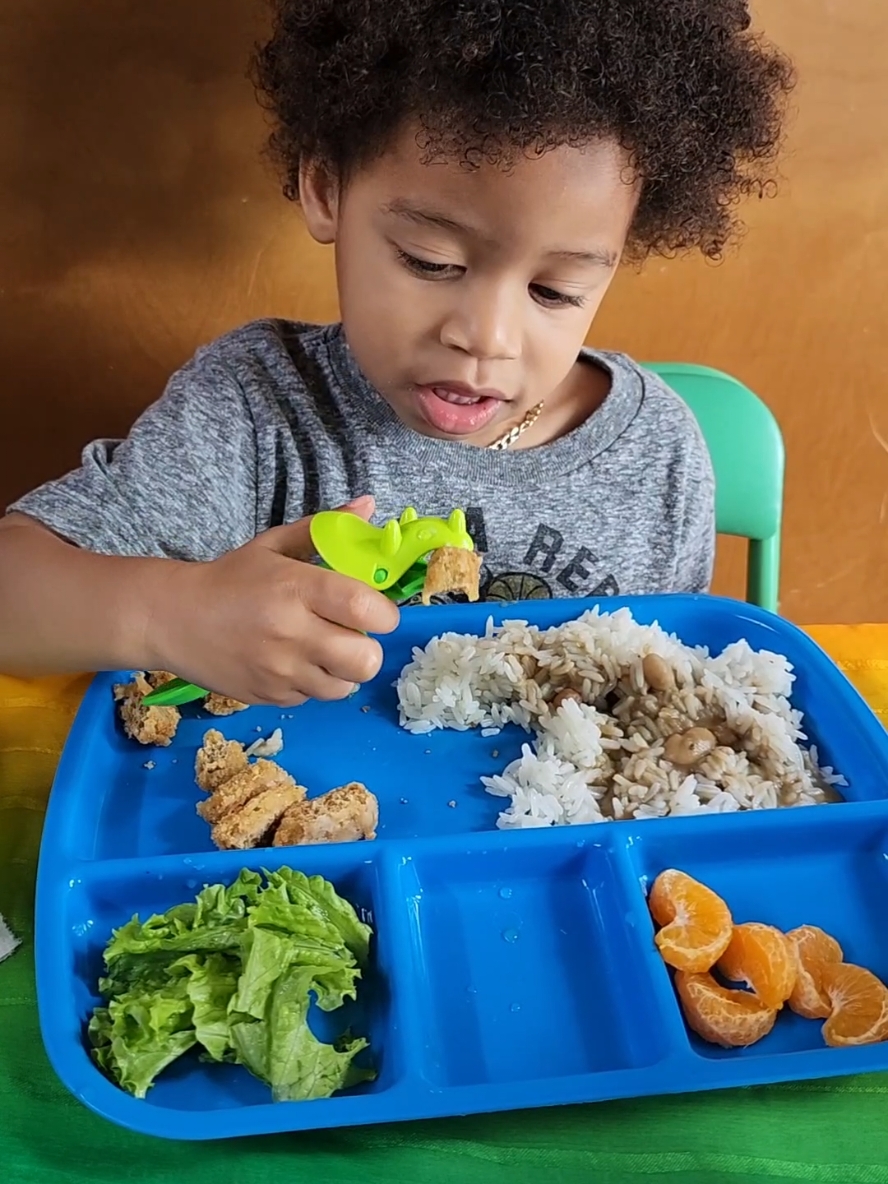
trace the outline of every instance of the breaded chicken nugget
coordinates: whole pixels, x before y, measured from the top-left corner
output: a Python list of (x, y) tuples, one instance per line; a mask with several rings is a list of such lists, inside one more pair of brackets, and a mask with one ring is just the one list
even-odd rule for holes
[(202, 746), (198, 751), (195, 764), (195, 775), (198, 786), (206, 792), (211, 792), (249, 767), (243, 744), (236, 741), (228, 741), (218, 730), (210, 729), (205, 733)]
[(260, 846), (265, 838), (290, 807), (300, 800), (305, 791), (295, 784), (280, 786), (263, 791), (249, 801), (240, 809), (229, 813), (213, 827), (212, 838), (217, 847), (224, 849), (246, 849)]
[(361, 783), (353, 782), (313, 799), (301, 802), (289, 808), (278, 826), (274, 838), (274, 846), (286, 846), (375, 839), (378, 820), (378, 803), (376, 797)]
[(432, 596), (446, 593), (463, 592), (472, 603), (479, 599), (480, 592), (479, 587), (482, 558), (478, 552), (456, 547), (443, 547), (432, 552), (429, 558), (422, 595), (423, 604), (428, 605)]

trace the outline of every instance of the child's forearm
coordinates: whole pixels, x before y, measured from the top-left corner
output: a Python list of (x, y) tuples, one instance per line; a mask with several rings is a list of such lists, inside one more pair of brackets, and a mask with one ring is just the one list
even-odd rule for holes
[(156, 647), (157, 613), (166, 600), (169, 578), (180, 565), (170, 560), (106, 557), (75, 548), (25, 517), (12, 516), (0, 522), (0, 671), (24, 675), (129, 668), (156, 668), (161, 664)]

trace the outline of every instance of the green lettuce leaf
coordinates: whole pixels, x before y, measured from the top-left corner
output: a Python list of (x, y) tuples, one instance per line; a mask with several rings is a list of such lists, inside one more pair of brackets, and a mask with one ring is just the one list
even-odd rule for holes
[(211, 954), (204, 961), (193, 955), (179, 960), (170, 967), (170, 973), (185, 973), (185, 988), (192, 1007), (192, 1019), (196, 1039), (213, 1061), (225, 1061), (231, 1052), (229, 1006), (237, 985), (240, 962), (219, 954)]
[(360, 966), (364, 966), (368, 959), (372, 928), (359, 919), (353, 906), (337, 894), (332, 884), (320, 876), (307, 877), (303, 873), (287, 868), (282, 868), (277, 872), (268, 873), (269, 885), (284, 887), (292, 905), (301, 905), (336, 927), (344, 944), (352, 953)]
[(96, 1060), (122, 1087), (140, 1098), (144, 1097), (158, 1074), (169, 1064), (191, 1048), (197, 1042), (192, 1022), (192, 1004), (186, 991), (184, 979), (170, 980), (163, 988), (152, 990), (149, 994), (127, 993), (111, 1000), (106, 1008), (97, 1008), (89, 1026), (89, 1037), (94, 1046)]
[(248, 911), (261, 897), (261, 875), (243, 870), (232, 886), (214, 885), (206, 887), (193, 903), (178, 905), (161, 915), (154, 915), (142, 923), (137, 916), (114, 933), (105, 953), (105, 964), (118, 975), (127, 975), (148, 956), (175, 958), (190, 953), (237, 950), (249, 925)]
[(256, 928), (252, 930), (245, 941), (246, 955), (236, 989), (230, 1002), (230, 1012), (262, 1020), (266, 1013), (271, 992), (277, 980), (287, 969), (291, 955), (290, 942), (280, 934)]
[(279, 976), (271, 992), (266, 1017), (258, 1021), (245, 1016), (231, 1026), (232, 1040), (240, 1063), (271, 1086), (273, 1099), (277, 1101), (294, 1101), (328, 1097), (336, 1091), (375, 1077), (373, 1072), (353, 1065), (354, 1058), (367, 1046), (367, 1040), (344, 1037), (334, 1045), (319, 1041), (308, 1025), (309, 998), (312, 987), (312, 970), (307, 967), (292, 967)]
[(374, 1078), (373, 1072), (356, 1070), (353, 1063), (355, 1056), (369, 1044), (365, 1039), (341, 1038), (335, 1046), (319, 1041), (311, 1031), (308, 1024), (307, 968), (294, 968), (277, 982), (273, 995), (269, 1027), (269, 1062), (267, 1079), (275, 1101), (291, 1101), (324, 1098), (359, 1081)]
[(324, 1096), (373, 1074), (354, 1067), (353, 1059), (368, 1042), (346, 1035), (332, 1046), (317, 1040), (307, 1023), (312, 997), (324, 1011), (334, 1011), (356, 994), (361, 965), (367, 962), (372, 931), (322, 877), (309, 877), (286, 868), (264, 875), (244, 870), (231, 886), (209, 885), (192, 901), (141, 921), (136, 917), (114, 932), (105, 953), (107, 973), (99, 985), (107, 1005), (96, 1008), (88, 1029), (96, 1061), (122, 1087), (142, 1098), (164, 1067), (196, 1045), (213, 1061), (238, 1061), (271, 1086), (274, 1097), (292, 1099)]

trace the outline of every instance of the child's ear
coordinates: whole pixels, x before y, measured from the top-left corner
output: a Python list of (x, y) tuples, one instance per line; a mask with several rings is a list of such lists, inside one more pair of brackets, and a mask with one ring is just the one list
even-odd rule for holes
[(339, 188), (338, 182), (330, 170), (318, 162), (304, 159), (300, 164), (299, 177), (299, 200), (309, 232), (316, 241), (323, 244), (330, 244), (335, 241), (338, 222)]

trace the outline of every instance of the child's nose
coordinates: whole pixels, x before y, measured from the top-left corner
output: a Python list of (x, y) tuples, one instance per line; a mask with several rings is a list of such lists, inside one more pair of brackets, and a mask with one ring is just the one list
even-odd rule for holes
[(457, 349), (479, 359), (516, 359), (520, 354), (522, 326), (519, 300), (509, 285), (476, 284), (462, 287), (441, 328), (441, 340), (444, 345)]

